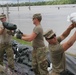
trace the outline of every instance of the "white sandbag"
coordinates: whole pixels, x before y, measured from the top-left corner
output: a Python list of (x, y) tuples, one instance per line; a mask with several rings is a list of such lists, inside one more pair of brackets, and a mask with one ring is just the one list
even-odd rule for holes
[(70, 13), (72, 14), (68, 15), (67, 20), (68, 21), (72, 23), (76, 23), (76, 12), (73, 12), (75, 13)]

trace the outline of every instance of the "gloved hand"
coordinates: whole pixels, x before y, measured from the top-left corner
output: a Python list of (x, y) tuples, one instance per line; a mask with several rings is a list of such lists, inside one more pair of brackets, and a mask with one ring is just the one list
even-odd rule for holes
[(16, 38), (19, 39), (23, 38), (22, 37), (22, 34), (16, 34)]
[(19, 29), (16, 33), (16, 38), (21, 39), (23, 34)]
[(22, 33), (18, 28), (18, 31), (15, 32), (23, 35), (23, 31)]
[(15, 30), (9, 30), (6, 32), (10, 35), (14, 36), (15, 32)]

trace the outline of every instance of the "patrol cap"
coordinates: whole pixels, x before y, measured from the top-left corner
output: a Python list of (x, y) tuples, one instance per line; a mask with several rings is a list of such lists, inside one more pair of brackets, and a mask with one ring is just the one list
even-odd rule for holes
[(42, 15), (39, 13), (37, 13), (33, 15), (33, 19), (36, 18), (40, 21), (42, 20)]
[(2, 13), (0, 16), (0, 19), (3, 18), (7, 17), (6, 16), (6, 15)]
[(55, 34), (52, 29), (47, 30), (46, 32), (44, 32), (43, 36), (48, 39), (50, 38)]

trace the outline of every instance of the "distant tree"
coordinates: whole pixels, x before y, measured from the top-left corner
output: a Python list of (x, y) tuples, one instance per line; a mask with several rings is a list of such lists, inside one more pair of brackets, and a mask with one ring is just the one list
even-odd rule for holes
[[(8, 5), (10, 6), (29, 6), (30, 4), (30, 6), (43, 5), (53, 5), (66, 4), (76, 4), (76, 0), (51, 0), (53, 1), (48, 1), (36, 2), (25, 2), (21, 3), (17, 4), (19, 3), (14, 4), (12, 3)], [(7, 4), (3, 4), (5, 5), (0, 5), (0, 7), (5, 6), (6, 8)]]

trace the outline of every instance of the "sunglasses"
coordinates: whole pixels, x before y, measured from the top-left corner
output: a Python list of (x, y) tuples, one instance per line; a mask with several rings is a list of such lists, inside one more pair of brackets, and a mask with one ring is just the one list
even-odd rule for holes
[(57, 36), (56, 35), (55, 33), (52, 37), (48, 38), (45, 39), (47, 40), (52, 39)]

